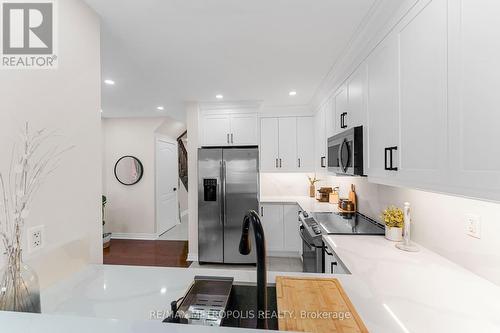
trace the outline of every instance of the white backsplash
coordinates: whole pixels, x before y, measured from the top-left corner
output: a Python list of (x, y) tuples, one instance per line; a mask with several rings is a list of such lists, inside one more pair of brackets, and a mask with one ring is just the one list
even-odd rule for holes
[(309, 184), (307, 177), (309, 175), (313, 176), (315, 174), (299, 173), (260, 173), (260, 192), (261, 196), (308, 196)]
[[(400, 188), (369, 183), (366, 177), (340, 177), (325, 175), (318, 175), (322, 180), (317, 186), (340, 186), (340, 197), (347, 197), (351, 183), (355, 185), (358, 199), (358, 207), (360, 212), (379, 221), (382, 209), (390, 205), (402, 207), (404, 202), (409, 201), (412, 206), (412, 239), (435, 252), (493, 282), (500, 286), (500, 203), (496, 203), (448, 195), (404, 188)], [(261, 175), (261, 194), (269, 196), (290, 195), (307, 195), (308, 184), (307, 179), (307, 174), (275, 174), (269, 173)], [(470, 213), (481, 217), (481, 239), (472, 238), (466, 234), (466, 217)]]

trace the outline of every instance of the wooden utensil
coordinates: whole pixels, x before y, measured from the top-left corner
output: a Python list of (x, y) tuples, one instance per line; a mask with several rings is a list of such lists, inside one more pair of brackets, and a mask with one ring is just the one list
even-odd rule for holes
[(353, 211), (357, 211), (357, 198), (355, 190), (355, 188), (354, 184), (351, 184), (351, 191), (349, 193), (349, 201), (351, 201), (354, 205)]
[[(364, 333), (368, 331), (347, 295), (343, 289), (338, 279), (332, 278), (310, 278), (277, 276), (276, 280), (278, 311), (280, 315), (279, 322), (279, 329), (282, 330), (303, 332), (320, 333), (326, 332), (333, 333)], [(317, 314), (324, 314), (323, 318), (318, 318)]]

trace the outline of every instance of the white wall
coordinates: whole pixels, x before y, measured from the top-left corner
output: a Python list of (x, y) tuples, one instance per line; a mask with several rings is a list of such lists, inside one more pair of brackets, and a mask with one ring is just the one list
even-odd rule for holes
[[(142, 238), (156, 238), (155, 211), (155, 137), (159, 135), (174, 139), (185, 130), (184, 124), (169, 118), (161, 117), (157, 118), (115, 118), (103, 119), (103, 172), (104, 176), (103, 193), (107, 196), (108, 202), (106, 209), (106, 223), (105, 230), (117, 234), (121, 237)], [(117, 181), (114, 175), (114, 167), (117, 160), (124, 155), (131, 155), (136, 157), (142, 162), (144, 169), (144, 175), (140, 182), (132, 186), (124, 186)]]
[(43, 185), (30, 210), (30, 215), (26, 221), (26, 227), (45, 225), (45, 247), (34, 254), (24, 250), (24, 257), (38, 272), (42, 288), (79, 269), (86, 263), (102, 263), (101, 216), (100, 203), (101, 181), (100, 79), (100, 44), (98, 16), (82, 2), (78, 0), (58, 1), (59, 37), (59, 68), (52, 70), (3, 70), (0, 74), (0, 170), (5, 173), (10, 162), (10, 153), (13, 143), (18, 141), (18, 134), (25, 121), (29, 121), (33, 128), (58, 129), (62, 136), (58, 140), (61, 146), (74, 145), (74, 149), (63, 156), (60, 166)]
[(199, 119), (198, 115), (199, 111), (199, 105), (196, 103), (187, 103), (186, 106), (187, 128), (189, 138), (187, 150), (188, 152), (188, 200), (189, 214), (188, 219), (189, 223), (188, 230), (188, 242), (189, 240), (188, 257), (189, 261), (198, 261), (198, 170), (197, 161), (198, 157), (199, 127), (198, 129)]
[[(182, 217), (188, 214), (188, 202), (189, 198), (188, 196), (188, 192), (183, 183), (179, 180), (179, 189), (178, 194), (179, 206), (179, 210), (181, 217)], [(188, 182), (189, 184), (189, 179)]]

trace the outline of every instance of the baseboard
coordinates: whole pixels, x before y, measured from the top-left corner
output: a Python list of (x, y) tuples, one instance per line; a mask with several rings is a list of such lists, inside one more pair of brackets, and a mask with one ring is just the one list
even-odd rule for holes
[(188, 210), (185, 210), (181, 212), (180, 215), (181, 218), (187, 215), (188, 215), (189, 210), (188, 212)]
[(188, 253), (187, 260), (188, 261), (193, 262), (198, 261), (198, 254), (196, 253)]
[(120, 239), (141, 240), (154, 240), (158, 239), (158, 235), (153, 233), (112, 233), (112, 239)]

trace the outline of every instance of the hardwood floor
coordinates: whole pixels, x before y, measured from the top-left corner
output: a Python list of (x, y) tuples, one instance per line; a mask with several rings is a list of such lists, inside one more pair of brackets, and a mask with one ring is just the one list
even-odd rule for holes
[(188, 267), (192, 263), (187, 261), (188, 241), (149, 240), (134, 240), (112, 239), (110, 248), (103, 250), (103, 260), (104, 264), (128, 265), (151, 266), (176, 267)]

